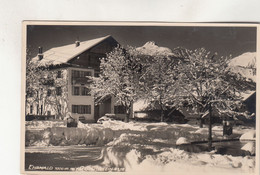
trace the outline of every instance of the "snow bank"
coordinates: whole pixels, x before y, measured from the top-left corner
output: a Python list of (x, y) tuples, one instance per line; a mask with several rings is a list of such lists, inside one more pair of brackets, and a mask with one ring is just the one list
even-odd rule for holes
[(104, 160), (103, 164), (106, 166), (111, 166), (125, 169), (126, 172), (143, 172), (144, 170), (147, 172), (180, 172), (184, 173), (193, 172), (191, 173), (198, 172), (209, 173), (213, 171), (217, 172), (228, 173), (253, 173), (255, 165), (255, 158), (247, 156), (248, 157), (236, 157), (224, 155), (218, 155), (211, 153), (189, 153), (182, 150), (170, 148), (165, 148), (159, 152), (152, 155), (146, 154), (142, 151), (135, 148), (131, 148), (131, 145), (128, 146), (126, 145), (120, 147), (118, 146), (111, 146), (107, 148), (104, 148), (103, 152)]
[(47, 128), (40, 132), (30, 131), (26, 131), (26, 146), (49, 146), (51, 145), (56, 146), (75, 145), (82, 144), (89, 145), (94, 144), (99, 145), (103, 145), (114, 139), (114, 133), (111, 129), (107, 128), (94, 127), (84, 128), (74, 128), (58, 127), (54, 127), (52, 128)]
[(187, 144), (189, 144), (190, 143), (187, 138), (181, 137), (176, 141), (176, 145)]
[(126, 123), (121, 121), (113, 120), (106, 120), (102, 121), (102, 126), (105, 128), (109, 128), (113, 130), (124, 130), (141, 131), (147, 131), (147, 129), (144, 125), (140, 123), (130, 122)]
[[(103, 165), (110, 166), (123, 169), (128, 172), (141, 172), (145, 170), (152, 172), (179, 172), (180, 170), (186, 173), (191, 172), (200, 172), (209, 173), (213, 171), (224, 173), (253, 173), (255, 166), (255, 157), (247, 156), (244, 157), (240, 156), (236, 156), (215, 154), (215, 152), (202, 152), (198, 153), (190, 152), (174, 148), (175, 143), (170, 146), (171, 140), (176, 142), (177, 146), (178, 144), (189, 143), (192, 139), (193, 135), (200, 135), (198, 134), (190, 134), (186, 137), (179, 137), (188, 131), (181, 131), (178, 127), (173, 130), (173, 126), (162, 126), (160, 129), (164, 128), (164, 130), (150, 130), (144, 134), (140, 135), (140, 134), (125, 133), (121, 134), (118, 138), (107, 144), (107, 147), (103, 148), (102, 155), (104, 159)], [(243, 149), (247, 149), (249, 151), (253, 149), (252, 145), (245, 145)], [(165, 135), (169, 139), (164, 139)], [(176, 135), (172, 134), (176, 131)], [(217, 126), (216, 130), (219, 130)], [(172, 139), (173, 137), (178, 139)], [(163, 145), (167, 143), (167, 146)]]
[(61, 121), (26, 121), (25, 124), (26, 130), (40, 130), (45, 129), (51, 127), (66, 127), (66, 121), (65, 121), (59, 120)]
[(208, 128), (201, 128), (197, 130), (193, 133), (205, 134), (208, 133)]
[(249, 131), (243, 134), (240, 138), (241, 141), (248, 140), (255, 140), (256, 134), (255, 130), (250, 130), (252, 131)]
[(248, 143), (244, 145), (241, 149), (242, 150), (249, 151), (251, 155), (254, 155), (255, 153), (255, 142), (248, 142)]

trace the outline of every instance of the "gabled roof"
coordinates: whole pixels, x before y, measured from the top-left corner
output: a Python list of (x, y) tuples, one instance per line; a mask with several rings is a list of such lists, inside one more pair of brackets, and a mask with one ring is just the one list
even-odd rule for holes
[[(85, 41), (79, 43), (81, 44), (77, 47), (76, 47), (75, 43), (68, 45), (53, 48), (43, 53), (44, 57), (43, 58), (40, 62), (40, 65), (51, 65), (49, 64), (56, 65), (66, 63), (78, 55), (95, 46), (111, 36), (110, 35), (103, 37)], [(38, 56), (37, 56), (32, 59), (34, 60), (38, 60)]]

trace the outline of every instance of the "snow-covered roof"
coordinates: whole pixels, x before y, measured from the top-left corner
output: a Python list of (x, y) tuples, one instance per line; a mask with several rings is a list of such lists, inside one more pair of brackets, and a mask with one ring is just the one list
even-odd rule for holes
[(241, 96), (244, 102), (246, 100), (255, 93), (257, 92), (255, 91), (246, 91), (244, 92), (243, 93), (242, 91)]
[[(66, 63), (73, 58), (87, 50), (98, 44), (106, 39), (110, 37), (110, 35), (103, 37), (85, 41), (81, 42), (80, 41), (80, 45), (76, 47), (76, 44), (74, 43), (72, 44), (59, 47), (57, 47), (50, 49), (43, 53), (43, 58), (40, 62), (41, 65), (47, 65), (51, 64), (54, 65)], [(32, 59), (34, 60), (38, 60), (38, 56), (37, 56)]]
[(256, 68), (256, 52), (245, 52), (247, 53), (243, 53), (243, 54), (236, 57), (230, 60), (229, 65), (230, 66), (232, 67), (237, 66), (247, 68)]
[(255, 71), (256, 67), (256, 52), (247, 52), (240, 55), (230, 60), (228, 64), (231, 69), (234, 73), (240, 73), (241, 75), (249, 80), (250, 79), (256, 82), (256, 75)]

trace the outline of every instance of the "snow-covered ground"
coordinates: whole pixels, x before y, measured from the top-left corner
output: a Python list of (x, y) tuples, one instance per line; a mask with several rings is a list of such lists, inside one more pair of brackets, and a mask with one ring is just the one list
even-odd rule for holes
[[(27, 139), (28, 147), (26, 147), (26, 153), (30, 154), (38, 152), (48, 154), (56, 153), (65, 154), (64, 148), (73, 150), (77, 145), (81, 145), (79, 150), (84, 150), (85, 145), (98, 145), (101, 153), (98, 157), (99, 163), (90, 165), (88, 164), (70, 169), (73, 171), (116, 171), (139, 172), (143, 171), (152, 172), (177, 172), (181, 171), (186, 173), (201, 172), (207, 173), (211, 172), (226, 173), (253, 173), (255, 168), (255, 157), (250, 155), (244, 156), (236, 156), (216, 154), (216, 150), (209, 152), (205, 151), (195, 152), (188, 152), (178, 148), (177, 144), (187, 143), (195, 141), (206, 141), (208, 136), (208, 129), (186, 124), (149, 123), (141, 122), (132, 122), (126, 123), (108, 119), (99, 124), (85, 124), (79, 123), (78, 128), (67, 128), (59, 126), (60, 123), (52, 124), (48, 123), (48, 128), (42, 126), (42, 122), (38, 121), (27, 123)], [(251, 141), (255, 139), (255, 131), (253, 127), (239, 126), (235, 126), (233, 130), (234, 135), (229, 138), (240, 138), (245, 141), (240, 146), (243, 151), (255, 151), (255, 143)], [(214, 125), (212, 129), (213, 136), (213, 140), (223, 139), (222, 132), (222, 126), (218, 125)], [(38, 132), (35, 128), (30, 126), (39, 126), (44, 129)], [(84, 155), (78, 154), (79, 159)], [(60, 146), (52, 146), (56, 144)]]

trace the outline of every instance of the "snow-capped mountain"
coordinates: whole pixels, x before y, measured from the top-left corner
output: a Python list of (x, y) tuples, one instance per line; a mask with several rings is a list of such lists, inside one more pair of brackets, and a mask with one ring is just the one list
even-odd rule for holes
[(160, 47), (157, 45), (156, 45), (154, 41), (148, 41), (148, 42), (143, 45), (143, 46), (137, 48), (135, 49), (141, 53), (141, 54), (148, 55), (152, 56), (157, 55), (174, 56), (172, 50), (166, 47)]
[(232, 71), (236, 73), (240, 73), (240, 74), (248, 79), (250, 79), (256, 82), (256, 52), (247, 52), (230, 60), (230, 62), (228, 63), (231, 68)]
[(173, 50), (170, 49), (166, 47), (161, 47), (157, 45), (154, 41), (148, 41), (148, 42), (143, 45), (143, 46), (136, 48), (137, 52), (138, 50), (140, 54), (153, 56), (156, 55), (166, 56), (178, 58), (189, 58), (190, 54), (190, 51), (187, 49), (180, 47), (178, 47)]

